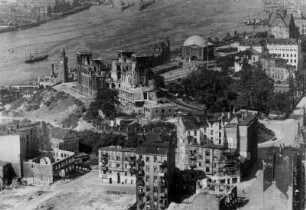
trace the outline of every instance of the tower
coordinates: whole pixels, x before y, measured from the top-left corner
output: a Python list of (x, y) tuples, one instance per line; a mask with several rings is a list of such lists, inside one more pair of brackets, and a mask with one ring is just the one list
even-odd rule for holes
[(61, 50), (60, 57), (59, 72), (58, 76), (59, 74), (59, 81), (63, 83), (69, 82), (68, 81), (68, 58), (66, 57), (65, 50), (63, 47)]

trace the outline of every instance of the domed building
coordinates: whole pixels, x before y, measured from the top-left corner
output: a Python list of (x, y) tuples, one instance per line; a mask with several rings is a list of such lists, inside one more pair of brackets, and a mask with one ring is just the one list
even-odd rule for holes
[(182, 47), (182, 53), (183, 59), (187, 60), (196, 61), (194, 60), (202, 61), (213, 60), (214, 58), (214, 49), (213, 45), (203, 38), (197, 35), (192, 35), (194, 36), (190, 36), (184, 43)]

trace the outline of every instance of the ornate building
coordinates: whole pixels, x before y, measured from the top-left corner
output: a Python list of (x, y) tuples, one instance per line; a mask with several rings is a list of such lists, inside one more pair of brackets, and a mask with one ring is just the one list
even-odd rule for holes
[(92, 52), (77, 52), (77, 88), (80, 93), (87, 96), (91, 98), (95, 98), (100, 87), (101, 88), (104, 84), (105, 86), (105, 81), (110, 77), (109, 72), (109, 67), (104, 61), (97, 59), (92, 59)]
[(213, 60), (214, 58), (214, 49), (213, 45), (206, 40), (199, 36), (195, 35), (190, 37), (184, 42), (182, 49), (182, 53), (183, 59), (187, 60), (191, 60), (193, 61), (195, 60), (200, 61), (204, 61)]
[[(111, 79), (112, 77), (111, 87), (117, 89), (119, 93), (119, 99), (123, 108), (131, 112), (139, 113), (144, 113), (144, 105), (148, 104), (152, 105), (157, 104), (157, 97), (155, 88), (153, 82), (154, 78), (151, 69), (156, 66), (161, 65), (170, 61), (170, 44), (168, 39), (166, 42), (161, 42), (153, 46), (152, 51), (142, 52), (135, 52), (128, 50), (118, 50), (118, 59), (113, 60), (112, 62)], [(163, 108), (160, 106), (158, 107), (161, 109)]]

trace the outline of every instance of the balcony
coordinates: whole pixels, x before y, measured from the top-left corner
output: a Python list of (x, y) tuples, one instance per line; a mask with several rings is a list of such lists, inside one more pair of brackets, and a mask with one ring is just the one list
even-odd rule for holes
[(137, 172), (137, 176), (142, 176), (140, 177), (144, 176), (144, 170), (138, 170)]
[(143, 167), (145, 164), (143, 160), (138, 160), (137, 162), (138, 166)]
[(137, 183), (138, 186), (140, 186), (144, 187), (145, 182), (143, 180), (139, 180)]

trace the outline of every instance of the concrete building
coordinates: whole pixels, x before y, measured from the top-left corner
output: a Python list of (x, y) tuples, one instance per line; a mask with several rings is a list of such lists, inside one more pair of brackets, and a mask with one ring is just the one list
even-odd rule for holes
[(110, 76), (109, 72), (110, 68), (107, 63), (101, 60), (92, 58), (92, 52), (77, 52), (77, 88), (80, 93), (87, 96), (92, 99), (96, 97), (98, 90), (105, 85), (106, 85), (105, 80), (106, 80), (111, 77)]
[(197, 61), (206, 61), (213, 60), (214, 58), (214, 49), (213, 45), (206, 40), (201, 37), (197, 35), (193, 35), (195, 36), (190, 36), (184, 43), (182, 47), (182, 56), (184, 60)]
[(137, 210), (150, 209), (156, 209), (161, 210), (167, 208), (172, 198), (173, 190), (173, 179), (175, 164), (175, 156), (174, 145), (169, 142), (151, 142), (151, 143), (143, 145), (137, 149), (138, 156), (136, 162), (137, 167), (136, 172), (137, 189), (136, 192), (137, 206)]
[(238, 47), (238, 51), (244, 51), (249, 48), (251, 47), (255, 50), (260, 53), (263, 53), (264, 47), (263, 49), (263, 44), (265, 45), (270, 54), (274, 56), (274, 57), (281, 58), (286, 60), (288, 65), (291, 65), (296, 67), (296, 69), (299, 69), (302, 62), (300, 41), (295, 39), (266, 39), (254, 38), (252, 39), (245, 39), (241, 41)]
[(51, 145), (53, 149), (57, 149), (69, 151), (76, 153), (80, 152), (79, 151), (79, 138), (75, 132), (71, 130), (67, 129), (57, 128), (53, 128), (51, 131)]
[(137, 154), (136, 153), (136, 149), (130, 148), (126, 148), (118, 146), (111, 146), (107, 147), (99, 148), (99, 177), (103, 183), (115, 184), (119, 184), (136, 185), (136, 162), (135, 164)]

